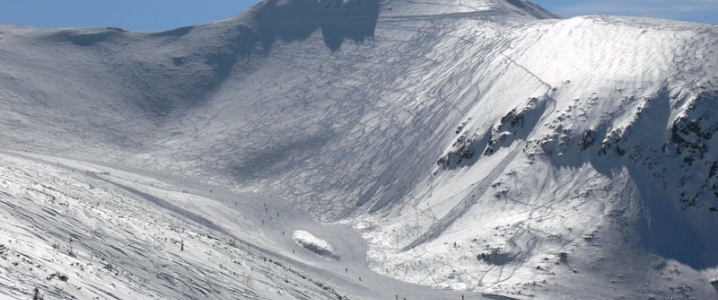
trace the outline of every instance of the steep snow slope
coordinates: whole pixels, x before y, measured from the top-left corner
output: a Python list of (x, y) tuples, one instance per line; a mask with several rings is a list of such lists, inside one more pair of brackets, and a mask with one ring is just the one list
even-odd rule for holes
[[(189, 182), (209, 184), (272, 197), (275, 203), (288, 202), (319, 219), (352, 225), (369, 241), (368, 265), (378, 273), (420, 285), (522, 296), (585, 298), (637, 297), (644, 295), (708, 298), (717, 295), (710, 282), (718, 277), (718, 239), (712, 229), (718, 225), (717, 128), (718, 32), (715, 26), (646, 19), (590, 16), (561, 20), (527, 1), (308, 1), (266, 1), (237, 16), (210, 24), (145, 35), (114, 29), (77, 29), (43, 30), (5, 26), (0, 29), (0, 99), (4, 147), (127, 166)], [(282, 247), (268, 243), (262, 247), (281, 251)]]
[[(638, 294), (661, 293), (653, 273), (665, 274), (665, 257), (700, 271), (708, 269), (706, 279), (687, 284), (714, 296), (708, 277), (714, 276), (718, 255), (714, 229), (717, 224), (715, 172), (710, 171), (716, 160), (714, 133), (718, 125), (714, 119), (715, 104), (716, 57), (712, 52), (718, 43), (714, 31), (697, 32), (690, 24), (667, 24), (649, 20), (594, 18), (590, 17), (531, 27), (528, 31), (543, 31), (537, 40), (519, 39), (504, 53), (505, 72), (484, 91), (484, 95), (456, 130), (456, 139), (441, 159), (434, 175), (417, 183), (404, 204), (374, 227), (383, 229), (367, 235), (378, 245), (371, 256), (378, 271), (411, 281), (469, 289), (525, 289), (524, 283), (547, 280), (539, 286), (550, 289), (554, 276), (559, 281), (585, 276), (597, 279), (592, 285), (611, 285), (617, 274)], [(555, 52), (556, 45), (566, 46), (573, 51)], [(447, 253), (455, 253), (452, 259), (447, 259)]]

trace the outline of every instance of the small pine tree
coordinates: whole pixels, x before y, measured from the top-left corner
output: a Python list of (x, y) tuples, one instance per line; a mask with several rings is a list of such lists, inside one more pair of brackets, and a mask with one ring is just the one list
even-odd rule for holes
[(72, 257), (77, 257), (77, 252), (74, 251), (72, 247), (70, 247), (68, 248), (68, 252), (67, 254)]

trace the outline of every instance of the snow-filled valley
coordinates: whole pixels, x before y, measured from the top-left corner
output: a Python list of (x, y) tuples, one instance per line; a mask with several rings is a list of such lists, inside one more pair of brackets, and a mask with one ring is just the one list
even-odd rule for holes
[(562, 19), (524, 0), (335, 1), (269, 0), (229, 19), (157, 33), (136, 33), (116, 28), (40, 29), (0, 24), (0, 298), (99, 299), (712, 299), (718, 295), (718, 26), (642, 18), (590, 16)]

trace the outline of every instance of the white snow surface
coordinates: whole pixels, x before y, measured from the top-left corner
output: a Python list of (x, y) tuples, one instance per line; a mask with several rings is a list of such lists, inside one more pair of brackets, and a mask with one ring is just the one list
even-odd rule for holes
[(324, 240), (316, 237), (310, 233), (306, 231), (301, 230), (297, 230), (293, 232), (292, 237), (296, 243), (309, 250), (314, 252), (319, 255), (331, 258), (338, 258), (331, 244)]
[[(0, 25), (0, 215), (0, 298), (28, 299), (36, 288), (48, 298), (337, 299), (445, 299), (505, 297), (517, 299), (718, 298), (718, 54), (718, 26), (631, 17), (590, 16), (562, 19), (524, 0), (265, 1), (234, 17), (209, 24), (156, 33), (134, 33), (115, 28), (77, 29), (42, 29)], [(316, 248), (326, 249), (332, 259), (317, 254)]]

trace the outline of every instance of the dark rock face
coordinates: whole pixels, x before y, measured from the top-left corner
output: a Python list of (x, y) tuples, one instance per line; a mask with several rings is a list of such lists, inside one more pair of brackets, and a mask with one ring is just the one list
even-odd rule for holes
[(718, 130), (718, 121), (716, 117), (718, 92), (700, 94), (690, 104), (685, 114), (677, 118), (670, 127), (670, 138), (663, 146), (663, 152), (675, 158), (680, 164), (678, 184), (682, 208), (692, 207), (696, 208), (715, 209), (718, 204), (718, 150), (718, 139), (714, 138)]

